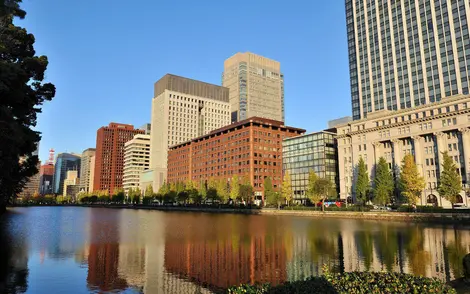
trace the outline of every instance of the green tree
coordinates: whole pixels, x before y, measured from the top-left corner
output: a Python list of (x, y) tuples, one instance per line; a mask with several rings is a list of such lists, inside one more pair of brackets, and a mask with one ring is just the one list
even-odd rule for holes
[(200, 204), (202, 201), (202, 197), (199, 193), (197, 189), (193, 188), (194, 189), (188, 190), (188, 195), (191, 202), (195, 204)]
[(253, 188), (250, 184), (242, 184), (241, 186), (240, 184), (239, 198), (243, 201), (251, 202), (251, 200), (253, 196), (254, 193)]
[(185, 186), (183, 182), (180, 182), (178, 181), (175, 186), (176, 192), (179, 193), (185, 190)]
[(281, 202), (280, 195), (274, 191), (271, 179), (270, 177), (266, 177), (263, 184), (264, 188), (264, 196), (268, 204), (273, 206), (277, 206), (279, 210)]
[(189, 193), (186, 191), (182, 191), (177, 194), (177, 198), (178, 202), (186, 204), (189, 198)]
[(361, 201), (362, 205), (366, 205), (364, 204), (368, 201), (367, 197), (370, 187), (370, 181), (366, 165), (362, 157), (360, 157), (357, 167), (357, 175), (355, 189), (356, 194), (356, 198)]
[(176, 184), (175, 182), (171, 182), (169, 188), (170, 191), (172, 191), (176, 192), (177, 190)]
[[(164, 182), (160, 188), (159, 189), (158, 194), (165, 195), (170, 191), (170, 187), (168, 183)], [(153, 191), (153, 188), (152, 189)]]
[[(142, 192), (139, 187), (135, 187), (133, 190), (134, 194), (133, 201), (134, 204), (139, 204), (140, 202), (140, 200), (142, 196)], [(153, 187), (152, 190), (153, 192)]]
[(227, 187), (227, 182), (223, 179), (219, 179), (216, 183), (216, 187), (217, 193), (222, 202), (225, 203), (227, 202), (230, 195), (228, 190)]
[(390, 202), (391, 197), (394, 190), (394, 183), (393, 176), (389, 168), (389, 166), (384, 157), (380, 157), (378, 163), (376, 167), (374, 182), (373, 194), (374, 198), (374, 202), (380, 204), (384, 205)]
[(207, 186), (205, 182), (201, 180), (201, 182), (200, 182), (198, 191), (200, 196), (204, 199), (208, 198), (207, 197)]
[(400, 174), (400, 187), (401, 193), (406, 199), (408, 203), (415, 205), (418, 201), (421, 196), (423, 190), (425, 186), (425, 182), (423, 178), (419, 174), (417, 167), (414, 160), (414, 155), (408, 154), (403, 157), (402, 164)]
[(119, 188), (115, 190), (115, 194), (112, 197), (112, 201), (116, 203), (123, 203), (123, 202), (125, 198), (125, 194), (123, 189), (121, 188)]
[(286, 170), (282, 184), (281, 191), (282, 199), (283, 197), (286, 201), (288, 206), (289, 206), (292, 200), (293, 196), (293, 192), (292, 188), (291, 179), (289, 174)]
[(314, 193), (321, 196), (322, 202), (322, 211), (324, 211), (324, 204), (326, 200), (326, 199), (331, 193), (331, 191), (334, 187), (330, 179), (321, 177), (322, 178), (318, 178), (315, 182), (314, 189)]
[(37, 122), (37, 114), (41, 112), (41, 105), (46, 101), (50, 101), (55, 95), (55, 85), (43, 82), (48, 63), (47, 56), (35, 56), (34, 44), (36, 39), (33, 34), (28, 33), (25, 29), (15, 25), (15, 18), (23, 19), (27, 13), (19, 7), (20, 0), (1, 1), (0, 8), (0, 19), (1, 23), (0, 34), (0, 162), (0, 213), (5, 211), (7, 205), (23, 188), (31, 176), (37, 174), (38, 156), (33, 155), (41, 134), (33, 129)]
[(235, 200), (236, 199), (239, 197), (240, 189), (240, 185), (238, 175), (234, 175), (230, 183), (230, 198)]
[(213, 188), (209, 188), (207, 191), (207, 199), (209, 199), (213, 201), (217, 200), (218, 199), (217, 190)]
[(151, 184), (147, 186), (144, 193), (144, 197), (153, 197), (154, 191), (153, 192), (153, 187)]
[(306, 193), (306, 195), (315, 206), (315, 208), (317, 204), (321, 199), (321, 195), (319, 194), (318, 193), (316, 189), (316, 183), (318, 179), (318, 177), (314, 171), (310, 169), (309, 174), (308, 183)]
[(453, 209), (456, 202), (458, 197), (462, 190), (462, 182), (460, 174), (458, 173), (458, 169), (451, 156), (449, 156), (446, 150), (443, 154), (443, 161), (442, 170), (440, 173), (439, 183), (438, 190), (439, 194), (451, 203)]

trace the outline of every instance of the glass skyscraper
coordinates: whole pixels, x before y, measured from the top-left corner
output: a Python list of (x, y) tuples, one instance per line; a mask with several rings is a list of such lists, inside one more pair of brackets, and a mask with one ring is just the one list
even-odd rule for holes
[(409, 108), (438, 101), (445, 97), (461, 94), (469, 94), (470, 66), (470, 36), (468, 26), (470, 19), (470, 5), (469, 0), (346, 0), (346, 11), (351, 87), (353, 120), (366, 118), (368, 113), (385, 109), (394, 110)]
[(76, 170), (80, 175), (81, 157), (78, 155), (66, 153), (60, 153), (57, 157), (54, 167), (53, 185), (52, 186), (53, 193), (61, 195), (63, 194), (63, 189), (64, 181), (67, 175), (67, 171), (72, 170)]
[(305, 203), (307, 198), (305, 194), (308, 184), (309, 171), (312, 170), (320, 177), (327, 177), (337, 188), (339, 183), (337, 167), (337, 150), (335, 144), (336, 133), (325, 131), (315, 133), (289, 138), (283, 140), (283, 173), (288, 172), (291, 178), (292, 189), (294, 193), (294, 201)]

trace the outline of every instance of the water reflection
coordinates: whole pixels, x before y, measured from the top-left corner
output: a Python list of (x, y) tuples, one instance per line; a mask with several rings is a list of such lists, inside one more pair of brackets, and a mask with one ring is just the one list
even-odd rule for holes
[(287, 217), (201, 214), (197, 213), (168, 213), (151, 211), (117, 210), (93, 208), (19, 208), (3, 217), (0, 223), (0, 291), (40, 293), (60, 292), (79, 293), (95, 292), (162, 293), (208, 293), (240, 283), (279, 283), (303, 279), (309, 276), (321, 274), (323, 264), (327, 264), (332, 271), (393, 271), (439, 278), (448, 282), (462, 275), (462, 257), (470, 251), (470, 232), (468, 228), (417, 224)]

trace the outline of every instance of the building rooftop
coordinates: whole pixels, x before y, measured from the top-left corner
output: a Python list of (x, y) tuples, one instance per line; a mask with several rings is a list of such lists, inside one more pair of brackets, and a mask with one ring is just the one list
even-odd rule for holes
[(164, 76), (154, 84), (154, 97), (156, 97), (163, 93), (166, 90), (168, 90), (185, 94), (190, 95), (212, 99), (225, 102), (229, 102), (229, 89), (221, 86), (200, 81), (171, 74), (167, 74)]
[(175, 149), (188, 144), (194, 142), (200, 141), (210, 137), (216, 136), (233, 129), (243, 126), (247, 126), (253, 123), (261, 125), (273, 126), (274, 127), (287, 129), (293, 131), (304, 133), (306, 132), (306, 130), (298, 128), (287, 126), (284, 125), (284, 122), (269, 119), (258, 117), (252, 117), (245, 120), (234, 123), (218, 129), (214, 130), (207, 134), (193, 139), (170, 147), (169, 149)]

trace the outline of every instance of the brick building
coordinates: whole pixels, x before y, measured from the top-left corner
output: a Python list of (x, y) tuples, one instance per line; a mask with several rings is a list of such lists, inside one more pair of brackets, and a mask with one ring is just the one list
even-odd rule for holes
[(144, 134), (145, 130), (134, 129), (133, 125), (115, 123), (111, 123), (106, 127), (101, 127), (97, 132), (96, 150), (95, 159), (95, 168), (93, 184), (93, 190), (107, 190), (112, 194), (116, 188), (122, 188), (124, 157), (124, 144), (133, 138), (135, 134)]
[(190, 179), (197, 182), (206, 181), (212, 178), (229, 180), (235, 175), (242, 177), (248, 177), (257, 196), (262, 195), (263, 189), (262, 185), (265, 177), (270, 177), (275, 188), (280, 187), (282, 180), (282, 139), (292, 137), (305, 133), (305, 130), (286, 126), (282, 122), (258, 117), (253, 117), (213, 131), (208, 134), (180, 144), (170, 147), (168, 154), (168, 182), (184, 182)]

